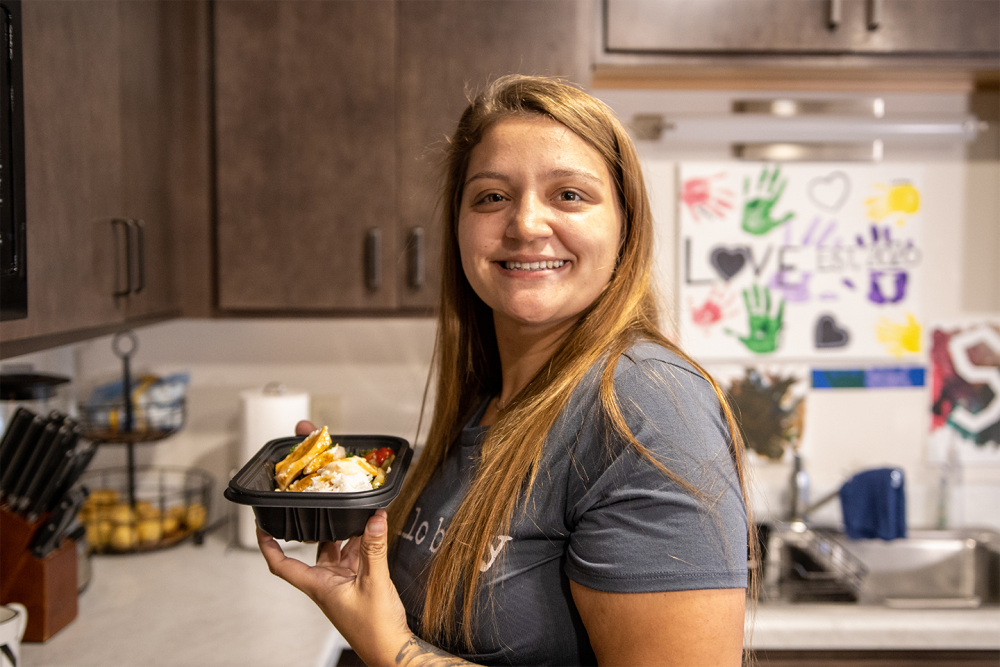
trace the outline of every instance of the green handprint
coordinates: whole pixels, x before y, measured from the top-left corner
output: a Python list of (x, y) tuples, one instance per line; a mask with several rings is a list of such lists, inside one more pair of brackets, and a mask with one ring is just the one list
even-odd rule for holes
[(783, 313), (785, 302), (783, 298), (780, 302), (775, 318), (770, 317), (771, 303), (770, 291), (766, 286), (762, 289), (754, 284), (753, 289), (753, 300), (751, 304), (750, 289), (743, 290), (743, 295), (747, 310), (749, 334), (744, 338), (737, 333), (726, 328), (726, 333), (737, 337), (750, 351), (760, 354), (774, 352), (778, 345), (778, 337), (783, 325)]
[(750, 177), (745, 177), (744, 182), (744, 189), (745, 201), (742, 219), (742, 227), (746, 232), (756, 235), (762, 235), (792, 219), (796, 214), (789, 212), (779, 220), (771, 218), (771, 211), (781, 196), (788, 180), (780, 180), (780, 167), (775, 166), (770, 173), (767, 167), (763, 169), (755, 187), (754, 197), (750, 198)]

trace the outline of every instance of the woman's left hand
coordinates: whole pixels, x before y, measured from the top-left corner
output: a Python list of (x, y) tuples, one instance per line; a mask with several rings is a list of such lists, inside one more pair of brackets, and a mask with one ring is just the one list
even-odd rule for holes
[(305, 593), (315, 602), (365, 663), (372, 666), (394, 664), (397, 652), (414, 637), (407, 624), (405, 610), (401, 600), (390, 578), (387, 561), (387, 519), (385, 510), (378, 510), (367, 523), (364, 535), (349, 539), (343, 546), (338, 542), (320, 543), (315, 567), (296, 559), (287, 557), (274, 539), (258, 527), (257, 534), (258, 543), (271, 572)]

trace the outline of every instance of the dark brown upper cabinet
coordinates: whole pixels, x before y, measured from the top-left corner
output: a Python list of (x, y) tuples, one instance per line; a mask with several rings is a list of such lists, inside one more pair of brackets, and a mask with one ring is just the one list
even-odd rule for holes
[(982, 59), (995, 65), (1000, 53), (1000, 4), (994, 0), (697, 0), (603, 0), (604, 53), (609, 54), (629, 54), (637, 56), (676, 55), (834, 56), (839, 55), (939, 58), (948, 59), (963, 58)]
[(28, 317), (3, 324), (1, 337), (3, 358), (104, 333), (136, 323), (180, 315), (175, 279), (175, 202), (189, 199), (192, 193), (177, 191), (179, 166), (176, 157), (188, 134), (174, 111), (194, 94), (184, 88), (194, 82), (177, 70), (179, 44), (168, 38), (205, 5), (197, 3), (70, 0), (22, 3), (28, 291)]
[(214, 6), (218, 208), (218, 306), (222, 311), (277, 312), (358, 310), (384, 310), (396, 307), (395, 132), (395, 3), (358, 0), (278, 2), (219, 2)]
[[(440, 274), (441, 216), (440, 197), (443, 152), (470, 95), (494, 78), (506, 74), (554, 75), (582, 85), (588, 85), (586, 30), (587, 4), (572, 0), (526, 0), (515, 2), (500, 0), (403, 0), (397, 4), (398, 38), (397, 99), (398, 180), (397, 247), (407, 248), (399, 262), (404, 269), (396, 279), (400, 306), (414, 308), (436, 307)], [(422, 286), (412, 278), (422, 270)], [(423, 253), (413, 246), (422, 241)]]
[(490, 0), (291, 1), (216, 2), (215, 7), (215, 49), (218, 209), (218, 306), (223, 313), (427, 314), (437, 305), (440, 255), (440, 158), (446, 141), (467, 101), (466, 92), (484, 85), (491, 77), (509, 73), (552, 74), (578, 80), (587, 73), (579, 23), (585, 5), (571, 0), (533, 0), (513, 3)]

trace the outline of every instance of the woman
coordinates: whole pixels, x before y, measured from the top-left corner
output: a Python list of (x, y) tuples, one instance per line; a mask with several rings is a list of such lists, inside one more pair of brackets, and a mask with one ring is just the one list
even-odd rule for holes
[(364, 535), (344, 545), (323, 544), (315, 567), (285, 557), (273, 539), (258, 530), (261, 548), (272, 571), (311, 596), (367, 665), (459, 663), (465, 659), (486, 664), (619, 664), (738, 665), (741, 659), (746, 581), (747, 521), (740, 437), (717, 384), (658, 331), (656, 300), (651, 283), (652, 221), (636, 152), (622, 126), (603, 104), (577, 89), (550, 79), (513, 76), (495, 82), (465, 110), (448, 150), (442, 293), (435, 357), (437, 395), (426, 445), (389, 517), (381, 509), (369, 521)]

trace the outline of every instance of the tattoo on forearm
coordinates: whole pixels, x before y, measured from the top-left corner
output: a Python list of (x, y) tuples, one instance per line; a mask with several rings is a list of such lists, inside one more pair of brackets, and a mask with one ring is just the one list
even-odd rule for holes
[(467, 665), (473, 664), (433, 646), (413, 635), (401, 648), (395, 659), (396, 665), (400, 667), (447, 667)]

